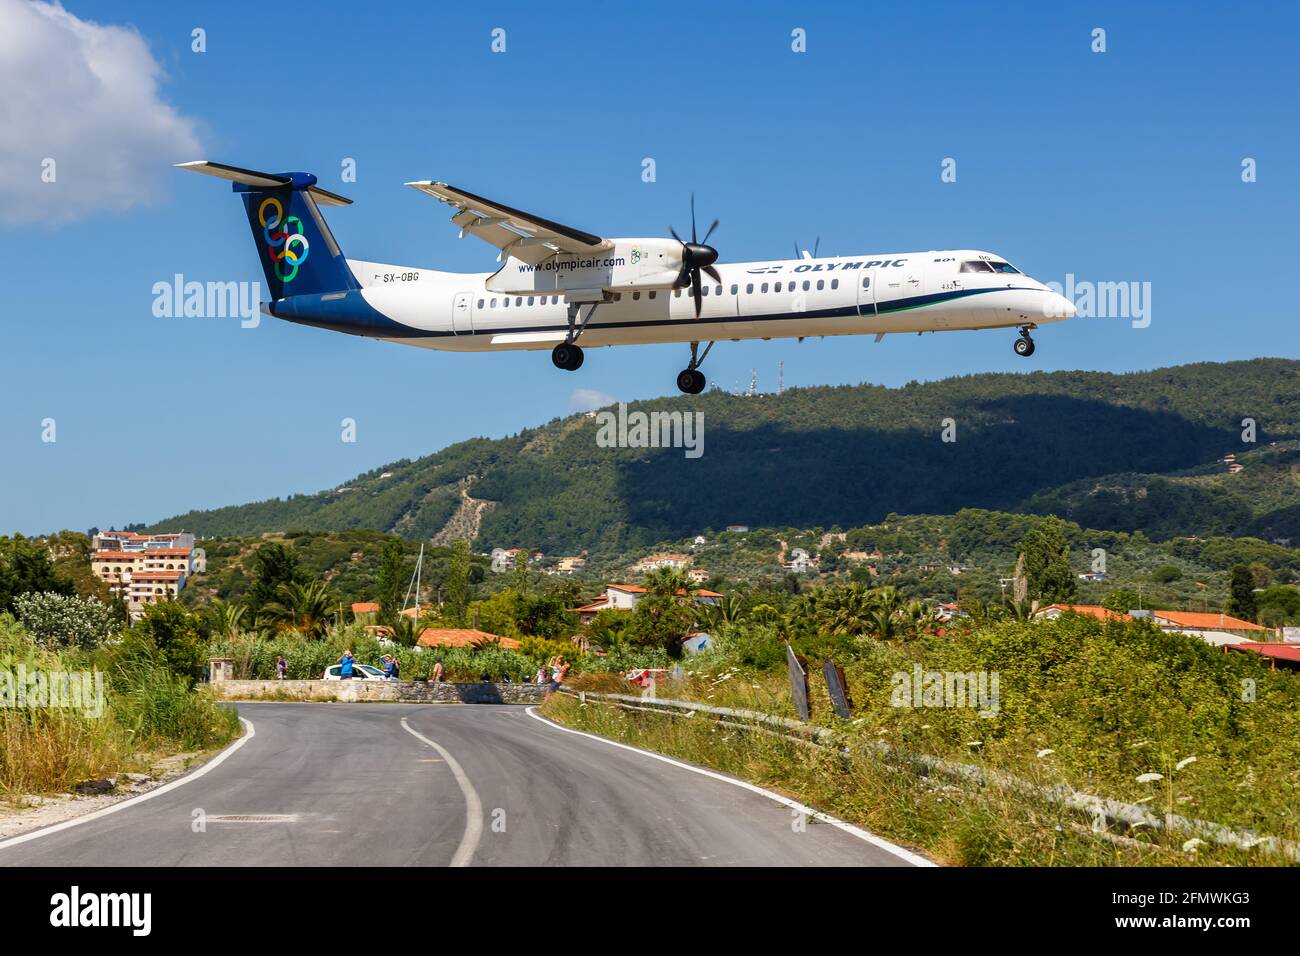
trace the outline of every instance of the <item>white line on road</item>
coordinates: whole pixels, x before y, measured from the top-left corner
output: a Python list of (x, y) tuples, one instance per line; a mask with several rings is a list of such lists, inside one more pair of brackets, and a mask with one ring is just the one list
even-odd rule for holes
[(101, 818), (171, 791), (202, 777), (218, 766), (255, 736), (254, 724), (245, 718), (241, 717), (246, 733), (214, 758), (190, 774), (147, 792), (82, 816), (1, 841), (0, 850), (21, 844)]
[(530, 716), (555, 729), (599, 741), (606, 744), (636, 753), (760, 794), (778, 803), (825, 823), (830, 824), (917, 867), (936, 867), (936, 863), (861, 828), (774, 792), (745, 781), (671, 758), (667, 756), (616, 741), (594, 734), (572, 729), (554, 722), (540, 715), (535, 707), (529, 707), (527, 712)]
[(481, 838), (482, 832), (482, 805), (478, 795), (467, 775), (457, 760), (444, 747), (413, 729), (404, 716), (400, 722), (405, 730), (440, 754), (451, 770), (465, 798), (467, 818), (465, 830), (460, 843), (449, 865), (453, 867), (464, 867), (470, 864)]

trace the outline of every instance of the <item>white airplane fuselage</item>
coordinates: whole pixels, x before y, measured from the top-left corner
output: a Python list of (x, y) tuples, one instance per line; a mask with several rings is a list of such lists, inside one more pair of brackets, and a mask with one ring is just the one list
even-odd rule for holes
[[(705, 277), (699, 318), (691, 289), (636, 289), (607, 293), (583, 328), (578, 343), (585, 348), (620, 345), (819, 336), (934, 332), (991, 328), (1030, 328), (1074, 316), (1074, 307), (1067, 299), (988, 252), (959, 250), (794, 259), (716, 265), (721, 283)], [(317, 295), (294, 295), (272, 302), (266, 311), (280, 318), (409, 345), (451, 351), (491, 351), (552, 348), (570, 332), (569, 301), (561, 290), (523, 294), (498, 292), (505, 270), (521, 268), (513, 258), (497, 273), (453, 273), (348, 259), (347, 264), (361, 289)], [(579, 315), (586, 316), (592, 303), (584, 298)]]

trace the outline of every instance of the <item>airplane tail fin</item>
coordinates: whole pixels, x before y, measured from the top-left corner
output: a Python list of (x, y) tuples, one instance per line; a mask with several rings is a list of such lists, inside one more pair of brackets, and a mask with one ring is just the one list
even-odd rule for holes
[(178, 167), (231, 181), (233, 191), (241, 195), (272, 301), (294, 295), (354, 290), (360, 288), (319, 209), (320, 205), (348, 205), (352, 201), (318, 186), (316, 176), (301, 172), (267, 173), (206, 161), (182, 163)]

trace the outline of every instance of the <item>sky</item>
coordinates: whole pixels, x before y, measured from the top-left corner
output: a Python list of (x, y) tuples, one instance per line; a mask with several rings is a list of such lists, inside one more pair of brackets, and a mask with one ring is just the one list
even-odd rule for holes
[[(155, 317), (155, 282), (262, 279), (240, 203), (223, 182), (170, 169), (172, 163), (203, 158), (256, 169), (310, 171), (356, 204), (325, 212), (346, 256), (446, 270), (494, 270), (495, 250), (449, 225), (448, 209), (402, 184), (435, 178), (602, 236), (656, 236), (688, 228), (691, 191), (723, 262), (790, 257), (796, 243), (834, 255), (972, 248), (994, 250), (1040, 281), (1131, 282), (1148, 291), (1149, 320), (1086, 317), (1040, 329), (1032, 359), (1013, 355), (1013, 330), (718, 344), (702, 370), (720, 387), (775, 390), (780, 362), (786, 386), (905, 382), (988, 372), (1087, 369), (1123, 372), (1192, 362), (1297, 355), (1296, 244), (1300, 210), (1299, 70), (1293, 49), (1300, 13), (1294, 4), (787, 3), (521, 4), (310, 3), (268, 16), (265, 3), (78, 2), (52, 7), (0, 0), (0, 534), (116, 526), (206, 508), (334, 487), (357, 473), (475, 436), (505, 436), (604, 401), (671, 396), (687, 350), (679, 345), (590, 350), (579, 373), (556, 371), (545, 352), (462, 355), (405, 347), (265, 319), (248, 329), (238, 319)], [(355, 421), (355, 441), (343, 442), (343, 419)], [(943, 181), (944, 160), (955, 160), (956, 181)], [(346, 160), (355, 162), (355, 182), (341, 181)]]

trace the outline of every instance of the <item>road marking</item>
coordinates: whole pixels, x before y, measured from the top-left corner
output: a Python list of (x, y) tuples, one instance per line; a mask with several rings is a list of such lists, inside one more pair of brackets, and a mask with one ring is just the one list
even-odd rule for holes
[(481, 838), (482, 832), (482, 805), (478, 795), (467, 775), (457, 760), (444, 747), (413, 729), (404, 716), (400, 722), (406, 731), (439, 753), (451, 770), (465, 798), (467, 818), (465, 830), (460, 843), (449, 865), (453, 867), (464, 867), (470, 864)]
[(255, 736), (254, 724), (246, 718), (239, 717), (247, 732), (214, 758), (190, 774), (150, 791), (79, 817), (0, 841), (0, 850), (59, 832), (110, 815), (171, 791), (202, 777), (218, 766)]
[(936, 863), (865, 830), (831, 815), (774, 792), (740, 779), (674, 759), (670, 757), (594, 734), (565, 727), (540, 715), (533, 705), (526, 710), (530, 716), (554, 729), (588, 738), (661, 761), (686, 770), (715, 779), (766, 797), (776, 802), (822, 822), (827, 823), (861, 840), (879, 848), (917, 867), (937, 867)]

